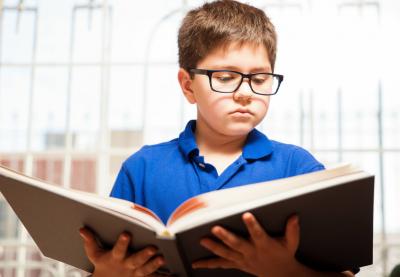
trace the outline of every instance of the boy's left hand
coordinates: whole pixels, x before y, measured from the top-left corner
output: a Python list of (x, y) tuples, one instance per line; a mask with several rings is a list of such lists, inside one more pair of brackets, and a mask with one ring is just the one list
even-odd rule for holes
[(291, 274), (296, 272), (299, 266), (299, 262), (295, 259), (295, 255), (299, 242), (299, 231), (298, 216), (293, 216), (289, 218), (286, 225), (285, 236), (282, 238), (271, 238), (264, 230), (253, 215), (247, 212), (242, 217), (250, 236), (248, 240), (240, 237), (219, 226), (212, 227), (212, 233), (224, 243), (219, 243), (207, 238), (201, 240), (201, 245), (220, 257), (211, 259), (197, 261), (193, 263), (193, 268), (233, 268), (241, 270), (257, 276), (296, 276)]

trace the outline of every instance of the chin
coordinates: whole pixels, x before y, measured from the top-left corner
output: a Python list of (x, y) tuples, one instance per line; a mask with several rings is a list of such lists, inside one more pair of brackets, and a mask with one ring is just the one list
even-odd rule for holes
[(226, 126), (226, 134), (232, 136), (241, 136), (246, 135), (252, 131), (254, 129), (255, 125), (248, 123), (236, 123), (232, 124), (228, 124), (228, 126)]

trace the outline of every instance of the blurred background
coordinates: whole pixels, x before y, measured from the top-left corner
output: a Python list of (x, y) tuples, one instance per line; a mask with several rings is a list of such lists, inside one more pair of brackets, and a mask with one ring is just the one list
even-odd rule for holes
[[(0, 0), (0, 164), (43, 179), (60, 186), (108, 195), (122, 161), (142, 146), (175, 138), (189, 119), (195, 118), (195, 108), (185, 102), (177, 82), (177, 31), (184, 14), (188, 9), (201, 5), (204, 1), (154, 0), (142, 1), (120, 0), (56, 0)], [(400, 0), (255, 0), (247, 2), (264, 10), (275, 25), (279, 36), (276, 72), (284, 75), (285, 79), (278, 94), (273, 97), (268, 115), (258, 128), (273, 139), (302, 146), (310, 151), (323, 163), (352, 162), (363, 167), (376, 175), (374, 227), (374, 265), (363, 268), (359, 276), (388, 276), (393, 267), (400, 262), (400, 84), (399, 80), (400, 48)], [(0, 276), (87, 276), (83, 272), (43, 257), (0, 193)]]

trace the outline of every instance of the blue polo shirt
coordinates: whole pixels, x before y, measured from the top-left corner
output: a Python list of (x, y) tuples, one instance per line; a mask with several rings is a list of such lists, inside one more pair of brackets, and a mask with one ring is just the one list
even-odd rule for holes
[(263, 134), (254, 128), (249, 134), (241, 155), (219, 176), (214, 166), (208, 163), (199, 153), (194, 134), (197, 121), (193, 120), (188, 122), (186, 127), (179, 137), (168, 142), (145, 146), (131, 156), (123, 163), (111, 193), (111, 196), (131, 201), (144, 206), (152, 210), (166, 223), (171, 213), (184, 201), (199, 194), (215, 190), (228, 188), (297, 175), (324, 169), (323, 165), (316, 160), (309, 152), (299, 147), (270, 140)]

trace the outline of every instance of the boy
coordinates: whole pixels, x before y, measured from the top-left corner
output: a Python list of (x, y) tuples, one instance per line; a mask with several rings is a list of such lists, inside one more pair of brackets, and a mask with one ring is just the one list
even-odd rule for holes
[[(323, 169), (323, 165), (316, 161), (307, 151), (295, 146), (272, 141), (255, 129), (267, 113), (270, 97), (278, 91), (283, 76), (273, 74), (276, 54), (276, 34), (273, 26), (262, 10), (234, 1), (223, 0), (205, 4), (187, 14), (180, 27), (178, 39), (180, 68), (178, 74), (178, 79), (184, 95), (188, 102), (197, 106), (197, 120), (189, 122), (178, 138), (168, 142), (144, 147), (125, 161), (111, 193), (115, 197), (126, 199), (150, 208), (165, 222), (172, 211), (185, 200), (195, 195), (208, 191), (296, 175)], [(291, 217), (287, 223), (285, 237), (277, 240), (268, 236), (251, 213), (244, 213), (243, 219), (251, 236), (248, 241), (216, 225), (211, 232), (221, 240), (223, 245), (204, 238), (200, 243), (219, 258), (194, 262), (193, 268), (234, 268), (259, 276), (353, 276), (352, 272), (334, 273), (317, 272), (299, 263), (294, 257), (299, 241), (298, 217)], [(96, 244), (92, 234), (83, 228), (81, 232), (88, 257), (95, 266), (94, 276), (151, 276), (164, 262), (163, 257), (155, 257), (156, 249), (149, 247), (132, 254), (127, 254), (127, 246), (131, 237), (127, 234), (122, 234), (111, 251), (102, 250)]]

